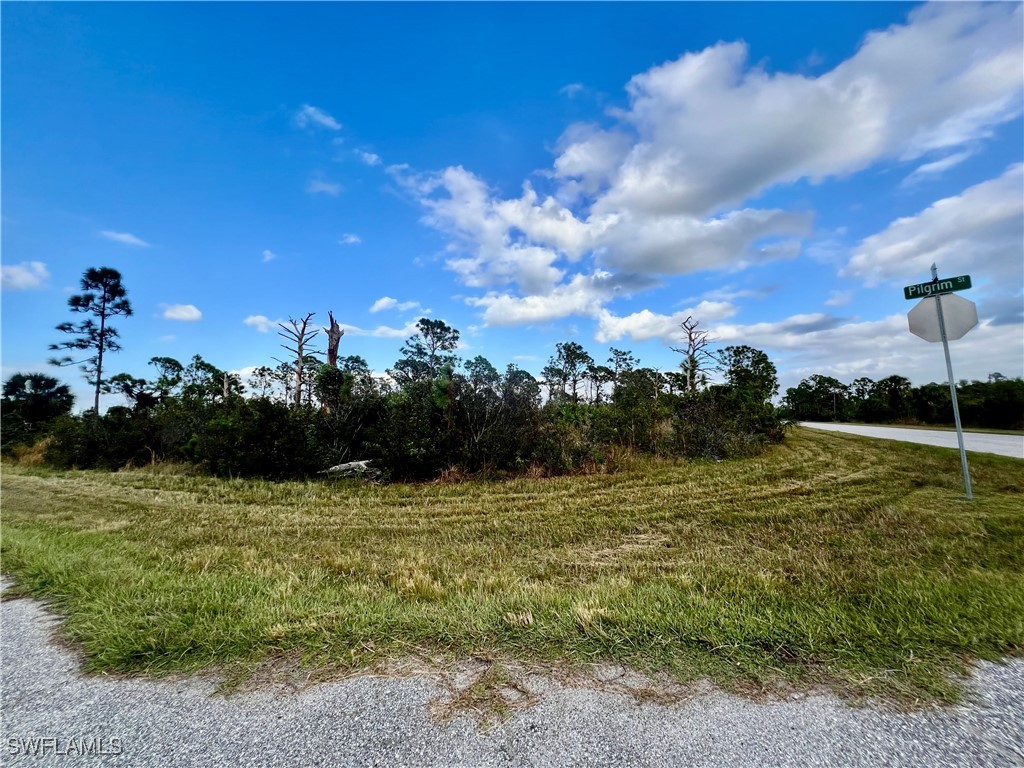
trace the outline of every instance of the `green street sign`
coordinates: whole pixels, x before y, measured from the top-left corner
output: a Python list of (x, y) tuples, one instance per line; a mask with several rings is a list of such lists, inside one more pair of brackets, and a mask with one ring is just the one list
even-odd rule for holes
[(904, 287), (904, 294), (906, 299), (918, 299), (972, 288), (971, 278), (968, 274), (956, 277), (936, 280)]

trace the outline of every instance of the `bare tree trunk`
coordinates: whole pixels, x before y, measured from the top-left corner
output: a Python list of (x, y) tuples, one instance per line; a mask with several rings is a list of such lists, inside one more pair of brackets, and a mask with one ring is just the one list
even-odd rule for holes
[(699, 329), (700, 322), (689, 316), (679, 325), (685, 335), (686, 347), (682, 348), (671, 347), (672, 351), (682, 354), (684, 358), (681, 364), (686, 380), (686, 392), (691, 393), (696, 392), (700, 380), (705, 377), (707, 370), (715, 366), (715, 359), (708, 346), (718, 340), (709, 337), (707, 330)]
[(330, 328), (325, 328), (328, 338), (327, 357), (328, 357), (327, 364), (333, 368), (337, 368), (338, 351), (340, 340), (344, 333), (335, 319), (331, 310), (329, 313)]
[(320, 354), (313, 350), (307, 350), (306, 347), (318, 333), (318, 329), (309, 329), (310, 322), (315, 313), (309, 313), (300, 321), (289, 318), (290, 328), (282, 323), (278, 325), (283, 329), (277, 334), (294, 343), (294, 347), (283, 344), (282, 347), (296, 355), (296, 361), (295, 378), (296, 384), (293, 395), (295, 406), (301, 406), (303, 393), (304, 371), (304, 357), (309, 354)]

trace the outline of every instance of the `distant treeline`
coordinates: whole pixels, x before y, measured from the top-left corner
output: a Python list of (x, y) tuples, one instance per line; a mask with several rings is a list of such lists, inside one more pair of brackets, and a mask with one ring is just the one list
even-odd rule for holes
[(728, 347), (714, 358), (726, 383), (710, 386), (696, 354), (689, 354), (690, 373), (663, 373), (642, 366), (629, 352), (613, 349), (606, 365), (597, 363), (578, 343), (561, 343), (539, 379), (512, 364), (501, 372), (482, 356), (464, 362), (455, 356), (460, 333), (440, 321), (423, 318), (387, 376), (374, 376), (362, 357), (334, 355), (330, 365), (311, 354), (273, 368), (258, 368), (246, 382), (197, 356), (186, 365), (166, 356), (150, 361), (155, 373), (148, 380), (121, 373), (103, 381), (102, 391), (123, 395), (130, 405), (72, 415), (69, 388), (44, 374), (18, 374), (3, 385), (3, 445), (6, 452), (34, 443), (52, 466), (114, 469), (160, 461), (189, 462), (220, 476), (257, 476), (278, 479), (309, 476), (338, 463), (367, 459), (392, 479), (425, 479), (451, 472), (495, 476), (527, 472), (547, 474), (611, 470), (629, 452), (712, 459), (753, 454), (783, 437), (782, 422), (771, 400), (778, 390), (776, 368), (763, 352), (746, 346)]
[[(864, 377), (855, 379), (848, 385), (828, 376), (814, 375), (804, 380), (796, 387), (787, 389), (782, 404), (782, 414), (790, 419), (810, 421), (857, 421), (871, 423), (914, 423), (934, 425), (952, 425), (954, 421), (950, 390), (948, 383), (930, 383), (915, 387), (904, 377), (892, 376), (876, 381)], [(986, 381), (959, 381), (956, 388), (961, 420), (965, 426), (1006, 429), (1024, 429), (1024, 379), (1006, 377), (999, 373), (991, 373)]]

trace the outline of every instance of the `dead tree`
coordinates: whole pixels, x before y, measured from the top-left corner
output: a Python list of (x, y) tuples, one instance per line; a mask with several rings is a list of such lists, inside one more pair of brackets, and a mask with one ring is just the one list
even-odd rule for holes
[(708, 336), (709, 331), (699, 329), (700, 322), (689, 316), (679, 325), (683, 331), (686, 346), (678, 348), (672, 347), (672, 351), (683, 355), (683, 360), (680, 365), (685, 379), (685, 391), (691, 393), (697, 390), (698, 385), (706, 381), (708, 372), (717, 366), (717, 360), (713, 352), (707, 348), (718, 340)]
[(333, 368), (337, 368), (338, 350), (341, 338), (344, 334), (344, 330), (340, 328), (340, 326), (335, 319), (331, 310), (329, 312), (330, 327), (324, 329), (328, 337), (327, 356), (327, 364)]
[(319, 332), (318, 328), (310, 328), (310, 322), (315, 313), (309, 313), (300, 321), (289, 318), (289, 327), (280, 322), (279, 326), (282, 330), (277, 333), (294, 345), (282, 344), (281, 346), (295, 355), (295, 377), (296, 385), (292, 394), (296, 406), (301, 405), (304, 388), (304, 365), (308, 363), (307, 356), (323, 353), (308, 347)]

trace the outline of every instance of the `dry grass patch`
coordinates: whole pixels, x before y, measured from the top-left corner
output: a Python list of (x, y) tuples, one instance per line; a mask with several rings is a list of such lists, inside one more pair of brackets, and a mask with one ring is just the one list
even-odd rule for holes
[[(1019, 654), (1024, 643), (1024, 462), (993, 456), (971, 456), (976, 502), (962, 502), (956, 452), (801, 429), (761, 457), (716, 464), (637, 459), (617, 474), (383, 486), (346, 482), (276, 483), (208, 478), (154, 467), (112, 474), (3, 467), (3, 566), (23, 591), (49, 599), (66, 618), (63, 631), (81, 647), (91, 670), (158, 673), (223, 667), (254, 668), (268, 659), (295, 656), (311, 669), (364, 669), (419, 648), (450, 661), (484, 656), (579, 669), (598, 662), (684, 682), (706, 679), (734, 690), (798, 689), (825, 683), (853, 695), (880, 695), (906, 700), (956, 700), (960, 690), (952, 678), (972, 659)], [(500, 687), (496, 672), (476, 687), (484, 699)]]

